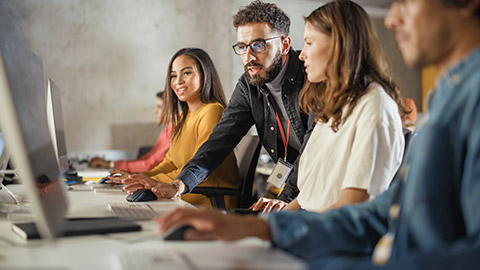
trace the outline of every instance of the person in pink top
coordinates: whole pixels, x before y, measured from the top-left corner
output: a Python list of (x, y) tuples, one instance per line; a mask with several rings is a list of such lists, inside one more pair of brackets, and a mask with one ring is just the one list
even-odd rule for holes
[[(109, 168), (113, 168), (133, 173), (138, 173), (150, 170), (163, 161), (164, 158), (169, 149), (172, 135), (173, 127), (172, 125), (167, 125), (160, 134), (153, 148), (146, 154), (135, 160), (127, 160), (109, 161), (99, 157), (95, 157), (90, 160), (89, 165), (90, 167)], [(163, 104), (163, 92), (158, 92), (156, 106), (154, 110), (156, 117), (156, 121), (160, 124), (162, 123), (161, 119), (161, 115)]]

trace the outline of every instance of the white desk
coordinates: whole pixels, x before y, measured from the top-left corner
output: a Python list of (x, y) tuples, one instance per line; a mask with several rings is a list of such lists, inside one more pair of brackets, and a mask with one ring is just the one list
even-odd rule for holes
[[(159, 249), (176, 250), (187, 254), (190, 261), (197, 269), (302, 269), (303, 265), (286, 253), (270, 248), (268, 243), (253, 238), (231, 243), (226, 243), (217, 241), (205, 242), (167, 242), (163, 241), (161, 234), (156, 231), (154, 223), (150, 221), (138, 222), (143, 227), (140, 232), (74, 237), (66, 237), (51, 241), (41, 240), (25, 241), (11, 232), (11, 220), (0, 219), (0, 269), (120, 269), (118, 258), (119, 252), (130, 249)], [(68, 191), (69, 197), (71, 202), (70, 217), (81, 217), (106, 216), (110, 215), (107, 205), (108, 202), (124, 201), (126, 194), (98, 193), (91, 191)], [(192, 207), (187, 203), (178, 199), (150, 203), (161, 213), (167, 212), (177, 207)]]

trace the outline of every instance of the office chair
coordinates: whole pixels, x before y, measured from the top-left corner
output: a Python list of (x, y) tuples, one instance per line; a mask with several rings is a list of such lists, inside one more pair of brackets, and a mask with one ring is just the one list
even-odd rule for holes
[(404, 152), (404, 157), (405, 155), (405, 151), (406, 151), (408, 146), (410, 142), (411, 137), (413, 136), (413, 132), (409, 129), (405, 128), (403, 128), (403, 133), (405, 141)]
[(237, 207), (240, 208), (248, 208), (252, 203), (252, 194), (255, 172), (261, 147), (258, 136), (254, 135), (245, 135), (234, 150), (237, 161), (237, 165), (239, 170), (239, 177), (240, 185), (238, 189), (217, 187), (210, 187), (196, 186), (190, 193), (203, 194), (211, 200), (212, 206), (221, 209), (226, 209), (225, 202), (225, 196), (238, 196)]
[(401, 173), (400, 172), (400, 170), (404, 162), (406, 156), (406, 152), (407, 150), (413, 135), (413, 133), (410, 129), (404, 128), (403, 129), (403, 133), (405, 141), (404, 147), (404, 151), (401, 164), (394, 176), (393, 180), (389, 183), (391, 184), (389, 186), (390, 188), (397, 178), (397, 174)]
[(146, 154), (152, 150), (153, 146), (140, 146), (138, 150), (137, 157), (137, 158), (141, 158), (142, 156)]

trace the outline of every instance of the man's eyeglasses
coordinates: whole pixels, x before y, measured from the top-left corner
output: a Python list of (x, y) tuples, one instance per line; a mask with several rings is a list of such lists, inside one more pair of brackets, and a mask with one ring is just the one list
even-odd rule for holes
[(237, 55), (242, 55), (246, 53), (249, 47), (255, 52), (262, 52), (266, 50), (266, 43), (279, 38), (283, 38), (283, 36), (278, 36), (272, 38), (266, 39), (262, 39), (256, 40), (249, 44), (242, 43), (238, 43), (232, 46), (232, 47), (234, 51)]

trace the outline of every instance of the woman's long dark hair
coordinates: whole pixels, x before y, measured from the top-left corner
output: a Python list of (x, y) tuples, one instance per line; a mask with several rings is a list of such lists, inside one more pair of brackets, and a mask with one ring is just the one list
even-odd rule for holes
[(202, 82), (200, 92), (200, 101), (205, 104), (210, 103), (220, 103), (224, 108), (227, 104), (221, 83), (215, 67), (209, 55), (204, 50), (197, 48), (183, 48), (176, 52), (172, 57), (169, 63), (165, 82), (164, 93), (164, 105), (162, 115), (162, 121), (165, 123), (170, 123), (175, 126), (172, 138), (173, 140), (181, 131), (188, 113), (188, 106), (186, 102), (180, 101), (174, 92), (171, 86), (171, 75), (172, 65), (175, 59), (180, 56), (183, 55), (190, 57), (194, 62), (198, 71), (199, 71)]
[[(338, 131), (339, 126), (350, 116), (359, 99), (364, 95), (369, 84), (375, 82), (381, 85), (389, 96), (396, 102), (401, 116), (405, 113), (404, 104), (398, 87), (390, 76), (389, 68), (384, 56), (376, 34), (368, 15), (362, 7), (350, 0), (338, 0), (326, 4), (316, 9), (305, 19), (305, 23), (309, 23), (318, 31), (330, 37), (332, 43), (330, 58), (327, 63), (326, 74), (326, 80), (320, 83), (306, 82), (299, 95), (300, 108), (307, 113), (313, 112), (317, 121), (325, 123), (332, 119), (331, 127), (334, 132)], [(343, 116), (343, 108), (349, 104), (347, 113)]]

